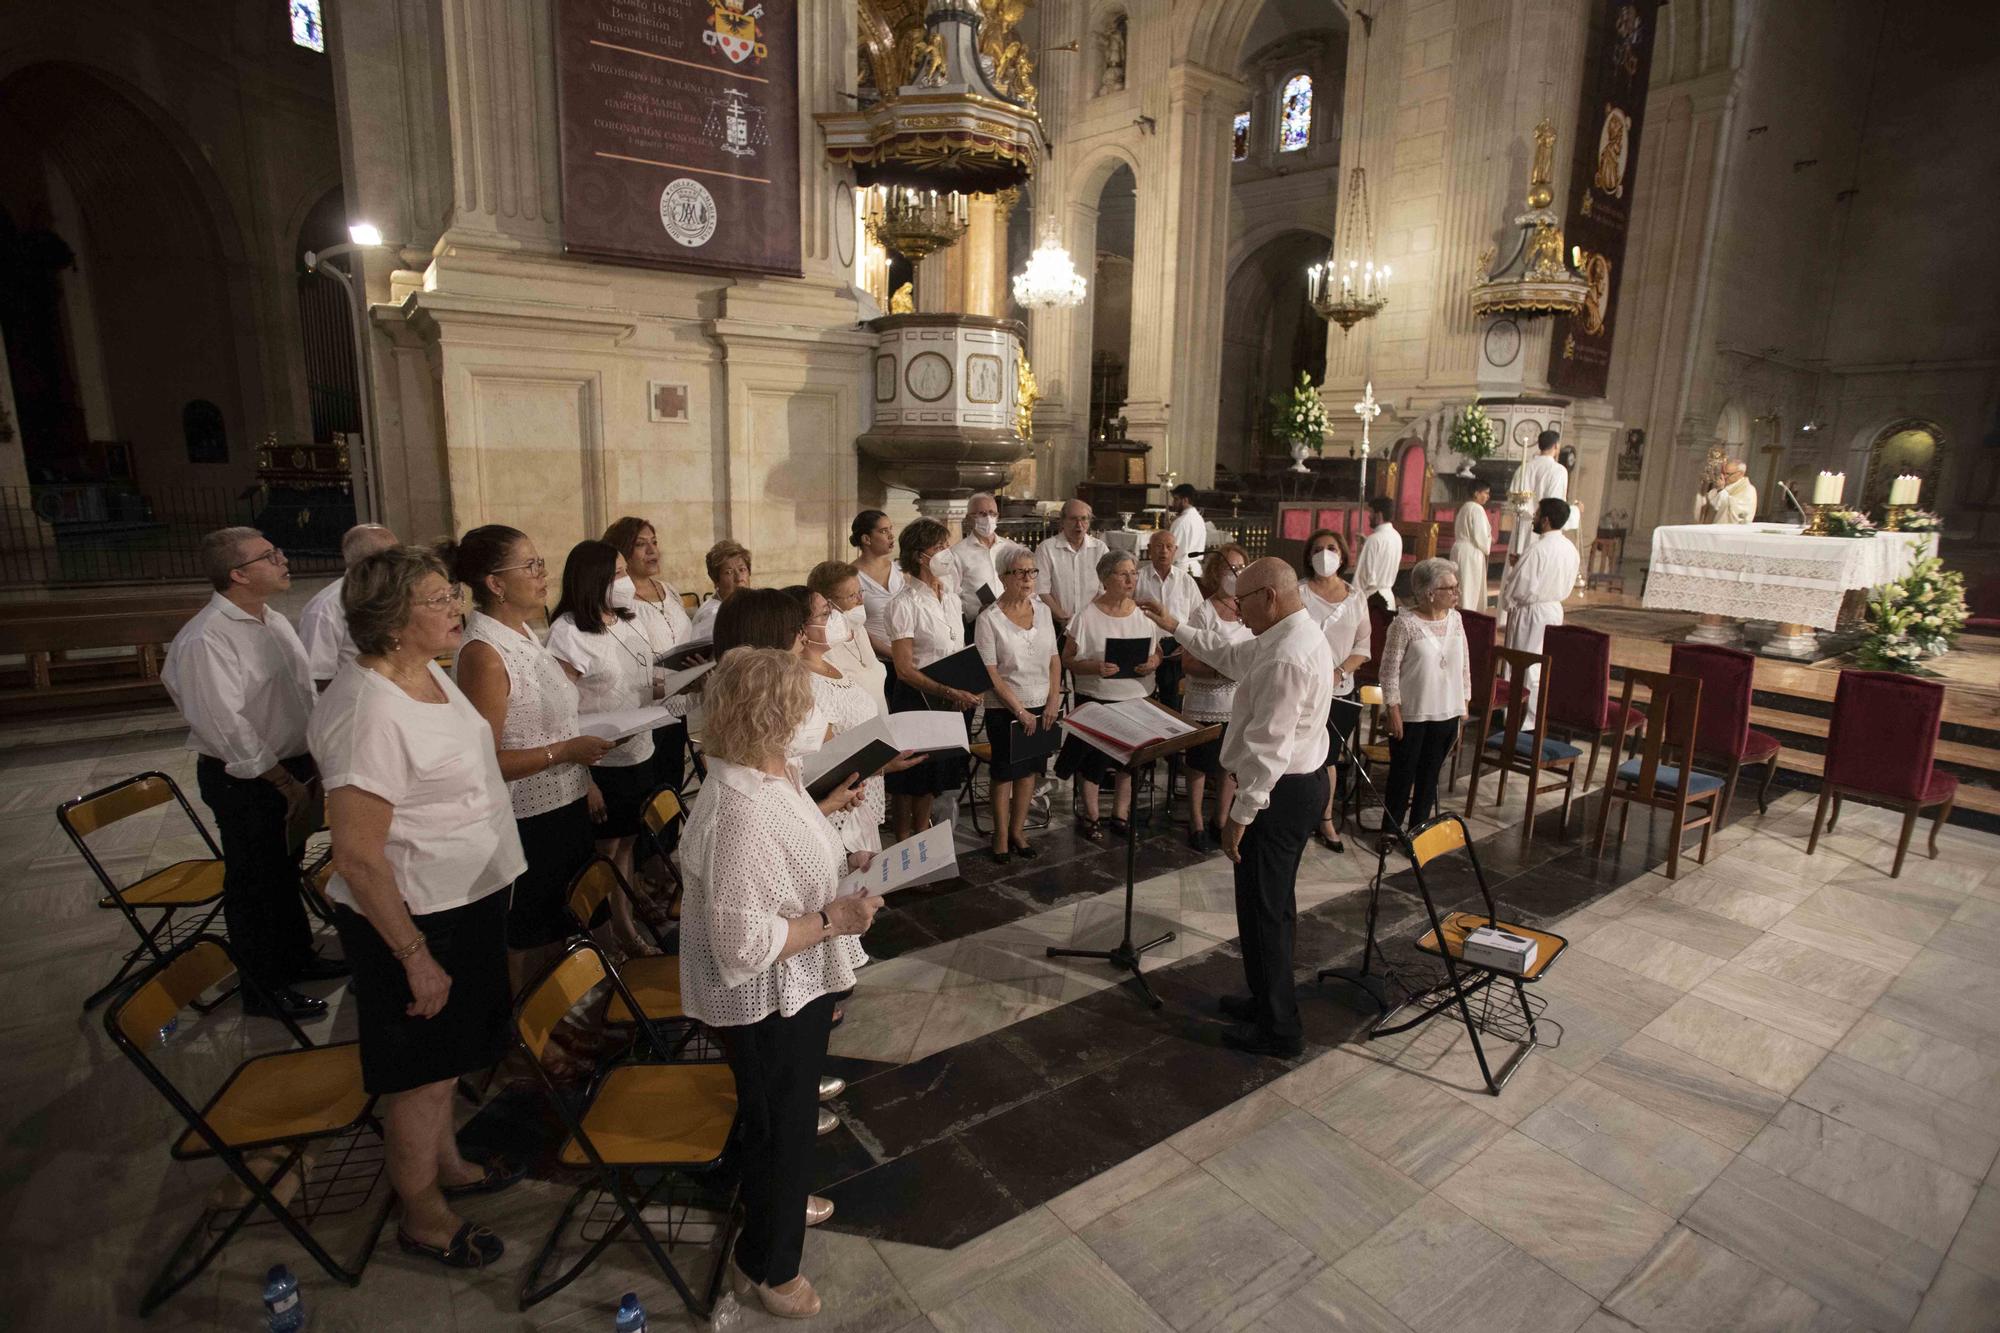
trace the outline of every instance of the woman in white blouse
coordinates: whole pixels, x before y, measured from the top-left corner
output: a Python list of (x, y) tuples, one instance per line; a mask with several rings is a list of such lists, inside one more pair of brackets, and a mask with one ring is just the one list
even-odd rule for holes
[[(550, 652), (567, 666), (577, 684), (582, 715), (641, 708), (655, 700), (655, 673), (651, 648), (632, 611), (612, 604), (610, 590), (623, 561), (614, 548), (600, 541), (582, 541), (572, 548), (566, 560), (558, 603), (547, 640)], [(644, 731), (617, 744), (593, 764), (591, 810), (598, 852), (611, 860), (629, 884), (632, 878), (634, 848), (645, 802), (655, 787), (652, 734)], [(613, 919), (622, 949), (641, 954), (658, 952), (635, 927), (626, 895), (612, 895)]]
[(991, 858), (1004, 865), (1014, 853), (1031, 860), (1039, 854), (1026, 838), (1025, 825), (1035, 788), (1045, 768), (1045, 756), (1016, 761), (1011, 754), (1012, 729), (1018, 724), (1025, 737), (1055, 727), (1059, 716), (1061, 664), (1052, 613), (1036, 594), (1039, 572), (1033, 551), (1013, 545), (1003, 553), (1003, 567), (998, 571), (1004, 591), (976, 618), (974, 631), (975, 645), (991, 679), (983, 730), (991, 746), (989, 781), (994, 826)]
[(699, 639), (711, 636), (715, 618), (724, 603), (737, 591), (749, 585), (752, 574), (751, 554), (748, 548), (737, 542), (726, 539), (713, 544), (704, 557), (706, 571), (714, 587), (714, 595), (699, 606), (691, 619), (690, 637)]
[[(1143, 699), (1152, 692), (1153, 678), (1161, 663), (1159, 629), (1136, 603), (1137, 561), (1130, 553), (1112, 552), (1099, 559), (1097, 571), (1102, 591), (1070, 620), (1062, 661), (1075, 678), (1078, 702)], [(1113, 761), (1104, 752), (1071, 738), (1059, 774), (1066, 766), (1081, 774), (1084, 812), (1077, 820), (1077, 832), (1087, 840), (1101, 841), (1099, 786), (1114, 773)], [(1113, 817), (1102, 826), (1120, 838), (1126, 834), (1132, 783), (1129, 772), (1115, 770)], [(1146, 657), (1130, 672), (1106, 658), (1111, 640), (1144, 640)]]
[[(892, 713), (942, 706), (966, 711), (978, 706), (979, 696), (932, 679), (923, 668), (964, 649), (964, 627), (955, 587), (946, 583), (950, 563), (948, 531), (940, 521), (924, 518), (909, 524), (899, 537), (899, 563), (906, 581), (890, 601), (885, 617), (896, 678), (891, 694)], [(930, 826), (932, 801), (938, 794), (958, 791), (966, 779), (967, 753), (958, 751), (930, 756), (906, 771), (892, 772), (886, 778), (895, 838), (899, 842)]]
[[(612, 605), (631, 610), (656, 659), (693, 637), (692, 621), (678, 592), (660, 578), (661, 556), (655, 527), (644, 519), (627, 516), (609, 525), (602, 540), (620, 552), (626, 572), (614, 581), (611, 592)], [(679, 790), (685, 780), (688, 745), (686, 720), (677, 717), (653, 731), (655, 784)]]
[(1339, 534), (1323, 528), (1309, 536), (1303, 558), (1301, 593), (1305, 608), (1327, 636), (1335, 665), (1334, 697), (1328, 716), (1329, 801), (1315, 836), (1322, 845), (1335, 853), (1346, 851), (1335, 809), (1345, 809), (1351, 778), (1347, 747), (1358, 727), (1360, 716), (1356, 671), (1369, 660), (1371, 649), (1371, 623), (1366, 596), (1340, 576), (1348, 551)]
[(380, 1103), (388, 1176), (403, 1206), (398, 1241), (404, 1250), (460, 1269), (490, 1266), (504, 1250), (498, 1236), (456, 1215), (448, 1199), (503, 1188), (520, 1177), (493, 1159), (481, 1166), (460, 1154), (452, 1114), (453, 1089), (461, 1076), (497, 1064), (507, 1048), (510, 1001), (505, 948), (509, 886), (526, 864), (490, 726), (433, 659), (460, 646), (459, 593), (430, 552), (399, 546), (367, 558), (348, 571), (341, 600), (358, 657), (340, 669), (312, 715), (308, 744), (324, 781), (334, 869), (326, 891), (353, 976), (363, 1085)]
[(880, 659), (888, 662), (892, 654), (886, 619), (888, 603), (905, 585), (905, 576), (896, 559), (897, 531), (892, 521), (881, 510), (869, 509), (857, 514), (851, 524), (849, 543), (858, 551), (853, 563), (858, 575), (866, 628), (872, 647)]
[[(1204, 799), (1209, 778), (1218, 779), (1215, 827), (1220, 828), (1227, 822), (1235, 793), (1235, 777), (1222, 765), (1220, 756), (1237, 684), (1185, 647), (1182, 652), (1186, 675), (1182, 711), (1189, 719), (1203, 725), (1224, 724), (1224, 734), (1187, 752), (1190, 833), (1189, 846), (1197, 851), (1214, 850), (1220, 845), (1205, 827)], [(1185, 625), (1220, 635), (1231, 644), (1255, 637), (1237, 613), (1234, 583), (1249, 561), (1246, 550), (1231, 542), (1206, 553), (1199, 583), (1205, 598), (1186, 618)]]
[(1419, 562), (1411, 571), (1412, 608), (1400, 612), (1387, 632), (1380, 676), (1392, 739), (1390, 771), (1385, 799), (1384, 833), (1411, 828), (1429, 818), (1435, 805), (1438, 776), (1458, 737), (1469, 708), (1471, 685), (1467, 643), (1456, 604), (1459, 588), (1457, 566), (1450, 560), (1435, 557)]
[[(797, 650), (809, 673), (815, 708), (813, 718), (826, 725), (825, 740), (829, 741), (849, 730), (873, 721), (881, 714), (881, 695), (867, 681), (849, 677), (829, 659), (833, 623), (846, 621), (835, 612), (826, 598), (807, 587), (795, 590), (806, 612)], [(851, 856), (881, 850), (880, 828), (887, 811), (885, 779), (879, 774), (862, 782), (858, 801), (828, 814)], [(900, 768), (914, 767), (914, 758), (905, 756)]]
[(571, 879), (592, 854), (592, 821), (588, 811), (589, 767), (611, 750), (611, 742), (578, 734), (579, 691), (563, 666), (536, 636), (529, 622), (546, 607), (547, 569), (530, 538), (509, 526), (489, 525), (471, 530), (447, 554), (455, 580), (470, 592), (473, 604), (454, 663), (454, 679), (493, 731), (501, 774), (505, 778), (528, 866), (515, 884), (508, 917), (510, 980), (515, 991), (537, 974), (572, 927), (563, 896)]
[(847, 677), (865, 685), (881, 713), (886, 711), (887, 664), (876, 654), (865, 627), (865, 606), (861, 594), (858, 570), (850, 563), (828, 560), (815, 566), (808, 575), (807, 587), (828, 602), (833, 613), (828, 622), (827, 660)]
[(687, 893), (682, 925), (681, 977), (687, 1014), (720, 1031), (736, 1082), (743, 1218), (729, 1276), (740, 1300), (754, 1295), (766, 1310), (789, 1318), (818, 1313), (821, 1300), (799, 1268), (806, 1226), (831, 1216), (832, 1204), (809, 1195), (817, 1121), (819, 1071), (825, 1059), (835, 996), (854, 985), (851, 937), (866, 933), (883, 898), (838, 890), (849, 860), (836, 830), (818, 811), (786, 756), (786, 746), (813, 709), (808, 673), (796, 655), (746, 646), (724, 656), (705, 682), (710, 718), (703, 739), (708, 776), (693, 804), (681, 851)]

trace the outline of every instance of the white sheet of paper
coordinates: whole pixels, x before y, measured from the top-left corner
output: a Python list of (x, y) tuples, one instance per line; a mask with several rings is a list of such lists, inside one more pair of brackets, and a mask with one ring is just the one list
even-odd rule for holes
[(668, 673), (662, 680), (661, 699), (670, 699), (685, 691), (713, 668), (714, 662), (707, 662), (680, 671)]
[(676, 719), (668, 709), (662, 706), (647, 707), (581, 715), (579, 719), (579, 733), (616, 742), (662, 726)]
[(858, 893), (881, 894), (944, 877), (957, 869), (951, 823), (941, 823), (877, 853), (868, 867), (851, 873), (842, 880), (839, 891), (843, 896)]
[(968, 749), (969, 739), (963, 715), (953, 710), (914, 710), (887, 715), (890, 742), (905, 751)]

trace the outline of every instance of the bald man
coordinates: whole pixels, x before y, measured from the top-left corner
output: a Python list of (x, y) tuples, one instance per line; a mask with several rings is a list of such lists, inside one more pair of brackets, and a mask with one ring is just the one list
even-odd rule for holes
[(1221, 762), (1239, 786), (1222, 833), (1222, 849), (1234, 864), (1236, 911), (1249, 995), (1223, 997), (1220, 1010), (1240, 1023), (1224, 1032), (1226, 1044), (1253, 1053), (1289, 1059), (1302, 1051), (1302, 1030), (1293, 975), (1297, 872), (1304, 847), (1327, 804), (1327, 728), (1335, 665), (1327, 638), (1305, 610), (1295, 573), (1284, 561), (1267, 557), (1251, 564), (1237, 577), (1237, 612), (1254, 637), (1238, 642), (1198, 626), (1185, 626), (1158, 604), (1143, 605), (1153, 620), (1221, 674), (1239, 682), (1221, 752)]
[(1697, 498), (1696, 523), (1748, 524), (1754, 520), (1758, 504), (1758, 490), (1747, 480), (1747, 466), (1742, 459), (1728, 458), (1723, 461), (1718, 480), (1709, 483), (1707, 488)]
[[(340, 667), (358, 655), (347, 628), (341, 596), (344, 585), (344, 574), (316, 593), (301, 612), (298, 633), (306, 652), (317, 688), (324, 691)], [(344, 568), (351, 569), (364, 559), (398, 544), (397, 534), (381, 524), (365, 523), (350, 528), (343, 536), (341, 546)]]

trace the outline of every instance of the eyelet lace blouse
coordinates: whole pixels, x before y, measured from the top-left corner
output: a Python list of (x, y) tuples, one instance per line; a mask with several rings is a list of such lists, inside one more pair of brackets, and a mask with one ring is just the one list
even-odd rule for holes
[[(557, 659), (532, 633), (521, 634), (482, 612), (472, 611), (466, 620), (463, 641), (486, 643), (498, 656), (509, 680), (507, 716), (496, 746), (502, 750), (530, 750), (562, 743), (578, 735), (579, 693)], [(554, 811), (584, 797), (588, 783), (587, 772), (581, 765), (561, 763), (507, 784), (516, 820)]]

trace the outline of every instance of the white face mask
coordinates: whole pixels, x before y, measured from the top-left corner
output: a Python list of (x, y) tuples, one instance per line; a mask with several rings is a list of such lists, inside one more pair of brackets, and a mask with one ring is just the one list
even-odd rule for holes
[(1312, 565), (1316, 573), (1322, 577), (1332, 577), (1337, 574), (1340, 566), (1338, 553), (1332, 548), (1323, 548), (1312, 556)]
[(634, 581), (629, 575), (616, 578), (610, 586), (609, 596), (613, 606), (629, 606), (636, 598)]
[(817, 752), (823, 747), (828, 724), (815, 706), (810, 711), (789, 742), (787, 748), (787, 759), (801, 759)]
[(1223, 572), (1220, 585), (1222, 593), (1226, 596), (1235, 597), (1237, 589), (1238, 575), (1234, 570)]
[(935, 553), (929, 558), (928, 567), (933, 575), (943, 581), (948, 581), (954, 577), (955, 569), (955, 561), (948, 548)]
[(842, 612), (842, 616), (852, 629), (860, 629), (866, 625), (866, 610), (865, 605), (857, 605)]
[(828, 617), (824, 627), (825, 642), (829, 648), (848, 641), (852, 634), (852, 627), (846, 613), (836, 612)]
[(991, 537), (997, 530), (997, 515), (983, 513), (973, 517), (971, 521), (973, 533), (982, 538)]

